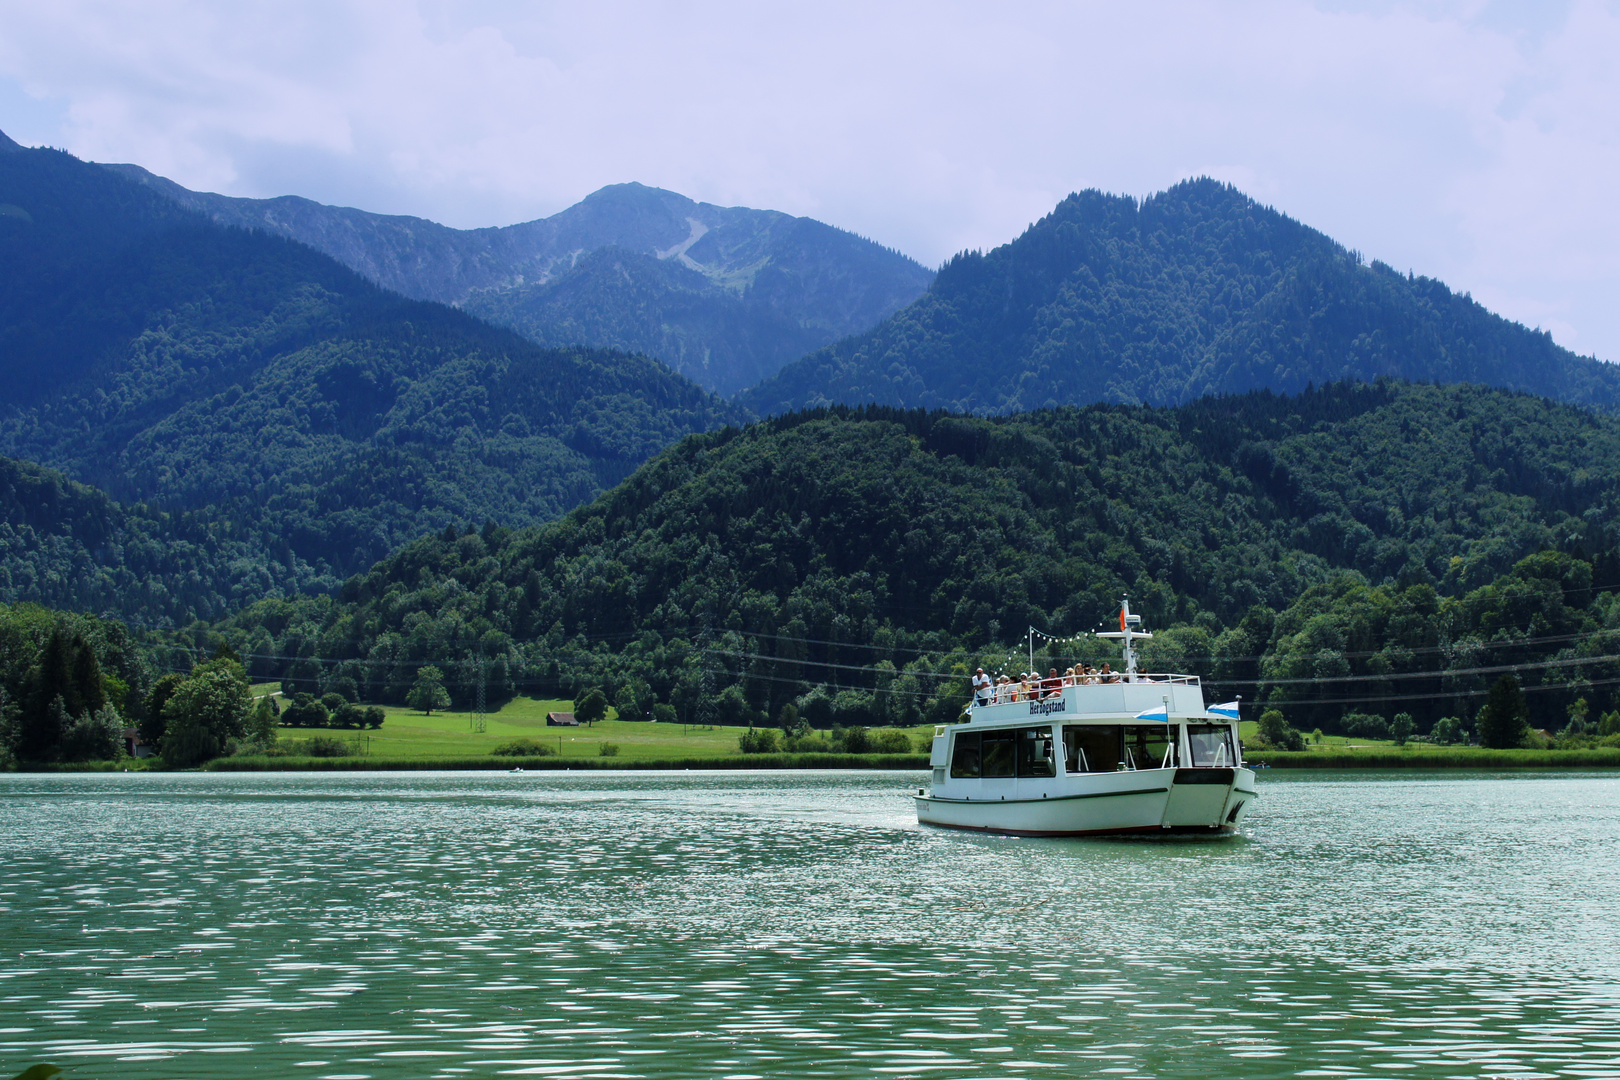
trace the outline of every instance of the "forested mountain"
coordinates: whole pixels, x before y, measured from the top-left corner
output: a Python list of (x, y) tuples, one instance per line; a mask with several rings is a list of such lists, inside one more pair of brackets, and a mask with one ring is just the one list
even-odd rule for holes
[(987, 253), (965, 252), (946, 264), (925, 296), (872, 331), (813, 353), (739, 398), (762, 415), (832, 402), (934, 407), (989, 414), (1093, 402), (1173, 404), (1212, 394), (1264, 388), (1287, 393), (1336, 380), (1393, 376), (1417, 381), (1470, 382), (1522, 390), (1567, 402), (1612, 409), (1620, 402), (1620, 370), (1557, 347), (1548, 336), (1500, 318), (1436, 280), (1406, 276), (1378, 262), (1363, 266), (1357, 253), (1221, 184), (1206, 179), (1185, 182), (1143, 201), (1091, 191), (1072, 195), (1015, 241)]
[(0, 457), (0, 603), (30, 602), (62, 610), (112, 614), (145, 628), (184, 625), (196, 619), (218, 620), (261, 598), (336, 587), (341, 580), (319, 574), (280, 538), (208, 510), (166, 513), (143, 506), (121, 506), (100, 491), (33, 464)]
[[(484, 655), (497, 696), (520, 688), (562, 694), (600, 683), (634, 710), (655, 699), (690, 710), (710, 701), (735, 723), (824, 699), (847, 722), (953, 716), (965, 690), (955, 679), (971, 661), (1020, 670), (1026, 626), (1063, 637), (1097, 627), (1126, 591), (1159, 635), (1156, 662), (1225, 678), (1211, 693), (1256, 695), (1254, 680), (1361, 674), (1395, 681), (1330, 685), (1272, 683), (1278, 694), (1321, 702), (1326, 726), (1350, 704), (1399, 691), (1401, 672), (1448, 671), (1432, 695), (1404, 706), (1426, 722), (1484, 684), (1479, 657), (1537, 658), (1614, 654), (1620, 564), (1613, 551), (1620, 503), (1620, 420), (1514, 393), (1473, 387), (1337, 384), (1291, 398), (1260, 392), (1166, 409), (1097, 405), (999, 419), (874, 408), (812, 411), (684, 439), (621, 485), (554, 524), (522, 531), (495, 528), (423, 539), (346, 584), (339, 596), (263, 602), (229, 621), (222, 631), (261, 677), (287, 677), (311, 688), (337, 677), (397, 699), (423, 662), (457, 671), (455, 693), (468, 700), (476, 679), (469, 660)], [(1593, 680), (1606, 701), (1620, 668), (1608, 661), (1536, 672), (1564, 688), (1537, 699), (1556, 706)], [(1109, 645), (1053, 645), (1051, 659), (1108, 658)]]
[(676, 193), (632, 183), (609, 186), (551, 217), (499, 228), (457, 230), (418, 218), (382, 215), (290, 197), (256, 200), (193, 192), (132, 164), (105, 166), (218, 223), (266, 231), (311, 245), (383, 286), (411, 297), (455, 304), (545, 344), (615, 348), (653, 355), (711, 390), (727, 395), (759, 381), (810, 350), (869, 328), (921, 295), (933, 274), (906, 256), (817, 221), (769, 211), (701, 204)]
[[(319, 252), (285, 239), (220, 226), (102, 168), (51, 150), (0, 151), (0, 224), (0, 454), (49, 464), (126, 502), (146, 502), (170, 511), (210, 507), (231, 531), (287, 567), (308, 562), (317, 576), (354, 573), (406, 541), (454, 521), (497, 519), (514, 524), (548, 520), (618, 482), (645, 459), (682, 435), (736, 419), (735, 410), (646, 357), (579, 349), (546, 349), (452, 309), (387, 293)], [(233, 589), (222, 579), (203, 587), (228, 596)]]

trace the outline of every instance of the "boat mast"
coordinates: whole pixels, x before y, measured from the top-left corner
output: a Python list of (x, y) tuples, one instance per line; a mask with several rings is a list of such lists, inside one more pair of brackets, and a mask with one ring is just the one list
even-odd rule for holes
[(1131, 643), (1136, 639), (1153, 639), (1151, 633), (1135, 628), (1141, 625), (1141, 616), (1129, 613), (1128, 594), (1124, 594), (1120, 614), (1120, 631), (1095, 632), (1094, 636), (1101, 638), (1118, 639), (1122, 641), (1122, 660), (1124, 664), (1126, 681), (1135, 681), (1137, 654)]

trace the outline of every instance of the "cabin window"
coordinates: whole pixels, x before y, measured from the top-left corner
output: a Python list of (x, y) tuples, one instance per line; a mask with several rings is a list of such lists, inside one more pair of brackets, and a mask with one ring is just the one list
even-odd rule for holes
[(955, 734), (953, 753), (951, 761), (951, 777), (956, 778), (976, 778), (980, 776), (981, 764), (981, 754), (980, 735), (975, 732), (960, 732)]
[(1013, 777), (1015, 773), (1016, 746), (1020, 733), (1017, 729), (1011, 730), (989, 731), (982, 733), (982, 777), (987, 778)]
[(1070, 774), (1114, 771), (1121, 760), (1121, 729), (1117, 726), (1083, 725), (1064, 725), (1063, 732), (1065, 759), (1065, 771)]
[(1155, 769), (1163, 767), (1172, 767), (1176, 764), (1175, 745), (1176, 725), (1156, 723), (1149, 725), (1130, 726), (1124, 728), (1122, 759), (1129, 769)]
[(1188, 725), (1187, 729), (1190, 761), (1191, 765), (1197, 767), (1231, 767), (1236, 761), (1231, 742), (1231, 729), (1229, 725)]
[(1017, 741), (1017, 774), (1021, 777), (1050, 777), (1055, 775), (1055, 763), (1053, 751), (1053, 734), (1050, 726), (1019, 729)]

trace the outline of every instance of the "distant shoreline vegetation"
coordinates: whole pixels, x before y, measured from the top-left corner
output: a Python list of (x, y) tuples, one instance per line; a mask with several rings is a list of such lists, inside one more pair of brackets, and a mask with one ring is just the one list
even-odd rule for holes
[[(248, 756), (219, 758), (193, 771), (220, 772), (383, 772), (462, 771), (472, 772), (671, 771), (770, 772), (805, 770), (927, 770), (928, 755), (775, 754), (740, 757), (700, 757), (638, 760), (542, 757), (470, 757), (439, 760), (360, 757), (272, 757)], [(1474, 770), (1552, 771), (1620, 768), (1620, 749), (1571, 751), (1491, 750), (1480, 748), (1454, 748), (1446, 753), (1408, 753), (1384, 751), (1348, 752), (1293, 752), (1259, 751), (1245, 760), (1248, 766), (1283, 771), (1398, 771), (1409, 772)], [(17, 771), (31, 773), (169, 772), (163, 765), (128, 760), (30, 766)]]

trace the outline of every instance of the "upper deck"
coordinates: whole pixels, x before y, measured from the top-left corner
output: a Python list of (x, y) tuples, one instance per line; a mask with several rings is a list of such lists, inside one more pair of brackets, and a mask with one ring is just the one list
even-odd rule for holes
[(969, 711), (969, 723), (996, 723), (1022, 721), (1032, 717), (1113, 720), (1136, 718), (1140, 713), (1167, 707), (1170, 719), (1208, 717), (1199, 677), (1165, 674), (1137, 674), (1132, 681), (1066, 686), (1048, 696), (972, 707)]

